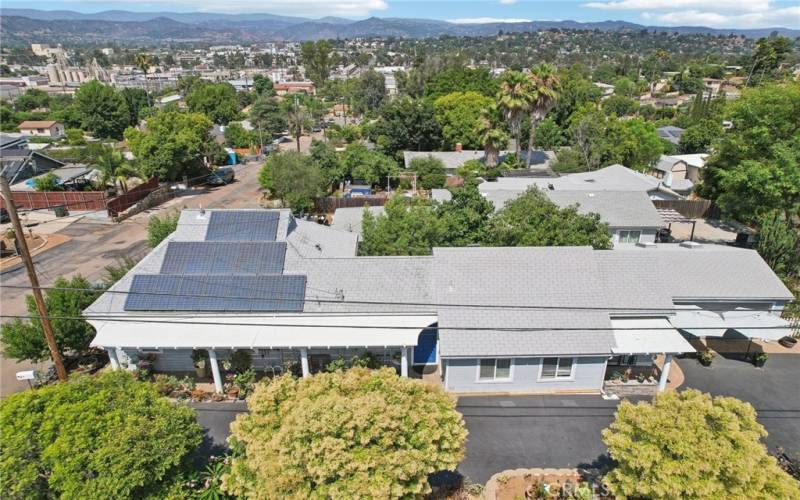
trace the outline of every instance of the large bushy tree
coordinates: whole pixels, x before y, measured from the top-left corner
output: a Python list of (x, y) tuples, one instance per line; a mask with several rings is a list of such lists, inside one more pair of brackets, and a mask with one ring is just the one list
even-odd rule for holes
[[(79, 275), (68, 279), (59, 276), (50, 289), (45, 290), (44, 299), (59, 352), (64, 356), (81, 354), (87, 351), (95, 333), (93, 327), (83, 319), (70, 319), (80, 318), (83, 310), (94, 302), (100, 294), (101, 290), (94, 291), (91, 283)], [(26, 308), (31, 319), (27, 320), (16, 319), (0, 326), (3, 348), (3, 357), (38, 362), (49, 358), (50, 353), (44, 334), (38, 311), (32, 295), (26, 295)]]
[(421, 151), (430, 151), (439, 147), (441, 139), (441, 128), (436, 121), (433, 103), (427, 99), (413, 99), (402, 95), (382, 107), (379, 119), (368, 128), (368, 134), (371, 140), (375, 142), (380, 150), (389, 156), (396, 157), (404, 150)]
[(324, 40), (320, 40), (315, 42), (311, 41), (302, 43), (300, 48), (302, 61), (306, 76), (312, 81), (317, 88), (321, 88), (330, 75), (331, 69), (336, 65), (337, 55), (329, 41)]
[(469, 68), (463, 65), (448, 67), (435, 73), (424, 85), (424, 94), (433, 99), (455, 92), (465, 93), (470, 92), (475, 92), (487, 97), (495, 97), (499, 88), (499, 83), (487, 68)]
[(608, 226), (600, 221), (599, 215), (595, 214), (584, 215), (579, 213), (575, 207), (560, 208), (547, 198), (544, 193), (536, 188), (531, 188), (523, 194), (507, 204), (490, 218), (483, 231), (483, 244), (491, 246), (591, 246), (596, 249), (607, 249), (611, 247)]
[(437, 212), (437, 204), (427, 199), (415, 198), (408, 200), (400, 196), (395, 196), (388, 201), (384, 207), (384, 213), (376, 216), (367, 210), (364, 211), (362, 223), (362, 241), (359, 245), (359, 254), (368, 256), (383, 255), (429, 255), (434, 246), (448, 246), (448, 228)]
[(125, 99), (121, 93), (112, 87), (94, 80), (81, 85), (75, 95), (74, 105), (78, 112), (81, 122), (81, 127), (95, 137), (121, 139), (124, 131), (130, 123), (130, 113)]
[(454, 150), (456, 143), (461, 143), (464, 149), (479, 149), (483, 146), (479, 128), (479, 122), (485, 109), (489, 108), (494, 103), (493, 99), (472, 91), (466, 92), (454, 92), (440, 97), (434, 102), (435, 118), (442, 130), (442, 147), (446, 150)]
[(258, 176), (260, 185), (270, 193), (272, 197), (278, 199), (298, 213), (309, 210), (313, 205), (313, 198), (322, 195), (326, 182), (324, 174), (309, 156), (296, 152), (291, 151), (272, 155), (267, 159)]
[(137, 166), (145, 177), (157, 176), (162, 180), (177, 180), (183, 176), (196, 174), (203, 170), (205, 161), (211, 164), (221, 160), (220, 156), (224, 157), (224, 151), (213, 139), (210, 133), (212, 123), (204, 114), (173, 111), (162, 111), (148, 118), (146, 127), (142, 130), (135, 128), (126, 129), (125, 136), (136, 159)]
[(669, 391), (659, 395), (651, 402), (632, 403), (626, 400), (620, 404), (610, 427), (603, 431), (603, 438), (615, 463), (613, 468), (605, 477), (605, 482), (617, 498), (686, 499), (731, 498), (771, 498), (800, 499), (800, 484), (780, 468), (760, 440), (768, 434), (757, 421), (755, 409), (749, 404), (730, 397), (712, 397), (695, 390), (682, 392)]
[(232, 460), (230, 473), (223, 477), (224, 490), (241, 498), (402, 498), (421, 497), (429, 492), (428, 475), (441, 470), (454, 470), (464, 455), (464, 444), (467, 433), (462, 417), (455, 409), (455, 399), (441, 389), (411, 379), (398, 377), (392, 369), (384, 368), (374, 372), (362, 367), (299, 379), (284, 375), (267, 384), (260, 384), (248, 401), (249, 413), (239, 415), (231, 427), (233, 448), (240, 451)]
[(237, 117), (239, 110), (239, 100), (235, 88), (227, 82), (217, 83), (206, 83), (204, 82), (193, 87), (190, 93), (187, 94), (185, 100), (190, 111), (205, 114), (213, 123), (224, 125), (233, 120)]
[(172, 403), (159, 394), (151, 384), (137, 381), (129, 372), (116, 371), (98, 376), (81, 376), (68, 381), (14, 394), (4, 399), (0, 412), (0, 488), (8, 498), (177, 498), (181, 493), (181, 480), (185, 480), (190, 458), (202, 441), (202, 433), (192, 409)]

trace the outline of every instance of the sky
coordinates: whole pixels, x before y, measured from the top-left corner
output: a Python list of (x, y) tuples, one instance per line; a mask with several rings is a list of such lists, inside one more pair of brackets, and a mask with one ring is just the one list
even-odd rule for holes
[(151, 11), (244, 13), (256, 12), (317, 18), (327, 16), (336, 16), (357, 19), (371, 16), (437, 19), (458, 22), (482, 22), (542, 20), (568, 20), (585, 21), (622, 20), (643, 24), (664, 26), (697, 25), (724, 28), (751, 28), (774, 27), (800, 28), (800, 0), (510, 0), (222, 0), (42, 0), (2, 0), (3, 8), (35, 8), (45, 10), (72, 10), (80, 12), (94, 12), (113, 9), (136, 11)]

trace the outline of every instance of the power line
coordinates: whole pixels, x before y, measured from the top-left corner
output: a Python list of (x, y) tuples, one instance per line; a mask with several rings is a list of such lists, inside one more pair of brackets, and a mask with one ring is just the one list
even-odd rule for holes
[[(675, 331), (676, 327), (538, 327), (485, 327), (463, 326), (438, 326), (434, 327), (374, 325), (322, 324), (301, 324), (236, 322), (222, 321), (201, 321), (197, 320), (185, 321), (167, 321), (156, 319), (121, 318), (117, 316), (89, 315), (85, 316), (45, 316), (44, 319), (53, 320), (92, 320), (125, 323), (146, 323), (184, 325), (246, 326), (251, 327), (311, 328), (338, 328), (394, 330), (447, 330), (495, 332), (493, 331), (510, 332), (556, 331), (638, 331), (642, 330), (655, 331), (661, 330), (668, 331)], [(738, 326), (727, 326), (728, 329), (766, 330), (783, 329), (791, 329), (791, 326), (778, 327)], [(39, 316), (11, 315), (0, 314), (0, 318), (33, 319), (43, 319)], [(699, 330), (718, 330), (720, 327), (704, 326), (684, 327), (680, 329)]]

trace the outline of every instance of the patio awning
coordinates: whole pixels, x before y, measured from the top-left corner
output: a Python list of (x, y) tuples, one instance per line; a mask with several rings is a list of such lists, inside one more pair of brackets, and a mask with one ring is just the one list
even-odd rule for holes
[(673, 326), (697, 337), (710, 337), (743, 338), (770, 340), (777, 340), (791, 333), (789, 322), (767, 311), (759, 311), (739, 308), (733, 311), (715, 312), (701, 309), (695, 306), (690, 306), (691, 308), (679, 310), (670, 322)]
[(242, 348), (353, 347), (417, 346), (420, 331), (437, 321), (437, 317), (428, 315), (396, 315), (392, 316), (286, 316), (264, 317), (198, 317), (187, 319), (169, 318), (159, 323), (157, 317), (138, 322), (127, 316), (123, 321), (89, 320), (98, 332), (91, 345), (101, 347), (152, 348)]
[(611, 349), (614, 354), (643, 354), (696, 352), (689, 342), (664, 318), (648, 318), (646, 319), (611, 319), (616, 346)]

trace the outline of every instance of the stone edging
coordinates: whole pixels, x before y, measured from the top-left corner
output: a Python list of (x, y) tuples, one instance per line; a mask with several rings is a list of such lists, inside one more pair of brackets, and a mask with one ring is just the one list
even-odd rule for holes
[(528, 469), (520, 468), (518, 469), (511, 469), (499, 472), (491, 476), (484, 489), (482, 494), (484, 500), (494, 500), (496, 496), (498, 484), (498, 479), (503, 476), (509, 477), (509, 478), (529, 475), (534, 476), (559, 475), (582, 475), (578, 469), (560, 468), (534, 468)]

